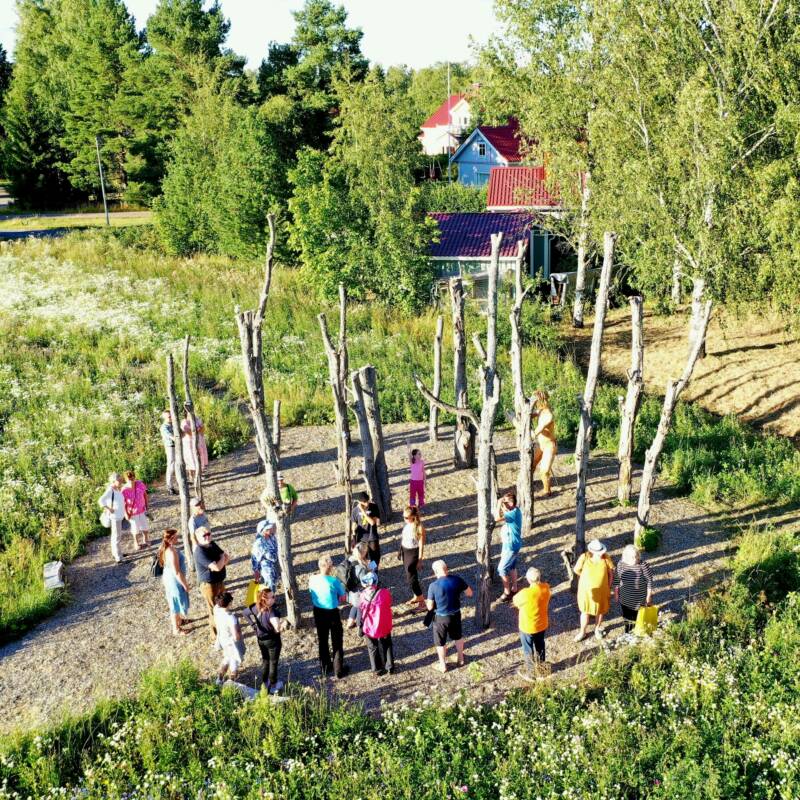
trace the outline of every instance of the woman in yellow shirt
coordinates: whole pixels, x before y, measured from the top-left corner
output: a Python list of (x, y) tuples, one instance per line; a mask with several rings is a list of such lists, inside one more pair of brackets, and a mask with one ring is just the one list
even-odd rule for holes
[(611, 588), (614, 572), (614, 565), (607, 553), (605, 545), (595, 538), (589, 544), (585, 553), (581, 555), (574, 567), (574, 571), (579, 577), (577, 596), (578, 607), (581, 613), (579, 633), (575, 637), (575, 642), (581, 642), (587, 635), (587, 628), (592, 615), (596, 618), (594, 634), (599, 639), (603, 637), (602, 623), (604, 615), (609, 612)]
[(544, 497), (552, 494), (551, 483), (553, 463), (557, 452), (557, 442), (555, 436), (555, 426), (553, 414), (549, 402), (549, 394), (543, 390), (536, 390), (533, 396), (535, 401), (533, 414), (537, 423), (532, 435), (536, 444), (534, 451), (532, 472), (535, 472), (537, 466), (540, 466), (540, 476), (542, 481)]

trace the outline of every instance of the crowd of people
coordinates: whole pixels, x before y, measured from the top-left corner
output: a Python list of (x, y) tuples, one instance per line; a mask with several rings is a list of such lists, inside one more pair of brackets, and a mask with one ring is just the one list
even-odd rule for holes
[[(362, 636), (372, 672), (379, 677), (398, 670), (392, 639), (394, 598), (381, 579), (380, 511), (368, 492), (355, 496), (350, 529), (352, 552), (337, 565), (330, 555), (321, 555), (308, 587), (317, 637), (321, 675), (342, 678), (350, 671), (344, 660), (344, 628), (341, 607), (348, 607), (345, 626)], [(451, 573), (444, 558), (430, 564), (434, 579), (423, 593), (422, 574), (427, 537), (423, 516), (427, 471), (421, 450), (409, 448), (409, 504), (405, 507), (396, 555), (403, 568), (410, 596), (405, 605), (408, 613), (424, 613), (421, 623), (430, 628), (436, 653), (435, 668), (444, 673), (452, 666), (446, 657), (449, 642), (454, 644), (457, 667), (466, 663), (461, 597), (473, 597), (473, 588), (459, 575)], [(257, 524), (249, 555), (252, 575), (245, 597), (243, 618), (254, 631), (263, 664), (262, 687), (275, 694), (285, 686), (278, 676), (282, 634), (289, 624), (280, 615), (278, 599), (281, 575), (276, 534), (278, 512), (293, 516), (299, 504), (298, 491), (278, 472), (279, 498), (267, 491), (259, 498), (265, 515)], [(522, 516), (514, 489), (500, 496), (495, 522), (500, 530), (501, 550), (497, 571), (503, 586), (498, 602), (510, 604), (517, 612), (522, 659), (520, 676), (530, 681), (549, 673), (546, 648), (551, 588), (535, 565), (524, 572), (525, 587), (520, 587), (520, 554), (523, 544)], [(619, 602), (626, 633), (634, 628), (640, 609), (653, 603), (653, 575), (634, 545), (624, 547), (617, 569), (602, 542), (595, 538), (573, 566), (580, 623), (575, 642), (585, 640), (592, 619), (596, 638), (604, 637), (603, 619), (609, 614), (611, 595)], [(189, 530), (198, 589), (205, 602), (210, 640), (223, 654), (216, 681), (238, 678), (245, 652), (245, 642), (232, 593), (225, 588), (230, 555), (214, 540), (211, 524), (202, 498), (190, 500)], [(99, 503), (103, 511), (103, 523), (110, 527), (112, 557), (117, 563), (123, 558), (121, 536), (126, 525), (130, 530), (135, 552), (148, 546), (149, 522), (148, 489), (130, 470), (123, 477), (113, 472)], [(174, 635), (186, 635), (190, 598), (185, 556), (180, 549), (177, 529), (166, 529), (154, 560), (153, 574), (161, 577)], [(550, 494), (553, 462), (556, 451), (555, 423), (546, 392), (535, 392), (534, 469), (539, 466), (544, 494)], [(202, 471), (208, 460), (202, 421), (186, 416), (178, 430), (186, 465)], [(174, 494), (174, 452), (177, 440), (169, 411), (163, 412), (161, 434), (167, 460), (166, 488)]]

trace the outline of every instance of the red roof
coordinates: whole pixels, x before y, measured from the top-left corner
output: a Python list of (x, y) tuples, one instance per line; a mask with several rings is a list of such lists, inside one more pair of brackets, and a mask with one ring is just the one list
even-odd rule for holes
[(498, 126), (479, 126), (478, 130), (484, 136), (503, 158), (512, 163), (522, 161), (522, 156), (520, 151), (519, 124), (516, 118), (510, 118), (506, 125)]
[(545, 168), (541, 166), (535, 167), (515, 166), (511, 167), (492, 167), (490, 171), (487, 200), (487, 208), (496, 208), (527, 207), (533, 208), (554, 207), (559, 206), (559, 200), (551, 195), (547, 190)]
[(527, 241), (530, 230), (534, 223), (534, 216), (527, 212), (515, 212), (497, 213), (479, 212), (459, 213), (431, 212), (427, 215), (438, 223), (440, 236), (438, 242), (431, 245), (430, 256), (441, 258), (488, 258), (491, 253), (491, 234), (500, 232), (504, 234), (501, 250), (501, 257), (508, 258), (516, 256), (517, 241), (522, 239)]
[(446, 101), (442, 103), (436, 111), (422, 124), (421, 128), (431, 128), (443, 125), (445, 126), (449, 124), (449, 112), (459, 101), (466, 96), (463, 94), (452, 94)]

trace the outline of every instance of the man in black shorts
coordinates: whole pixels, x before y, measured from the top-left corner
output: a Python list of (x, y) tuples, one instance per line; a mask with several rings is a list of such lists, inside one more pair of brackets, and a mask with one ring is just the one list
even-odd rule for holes
[(449, 576), (446, 563), (442, 560), (438, 560), (433, 563), (432, 568), (436, 578), (429, 587), (427, 598), (427, 609), (436, 611), (433, 627), (433, 636), (439, 661), (437, 668), (443, 673), (447, 671), (446, 651), (448, 638), (455, 643), (459, 666), (463, 666), (465, 662), (461, 615), (461, 594), (466, 593), (467, 597), (473, 597), (473, 589), (458, 575)]

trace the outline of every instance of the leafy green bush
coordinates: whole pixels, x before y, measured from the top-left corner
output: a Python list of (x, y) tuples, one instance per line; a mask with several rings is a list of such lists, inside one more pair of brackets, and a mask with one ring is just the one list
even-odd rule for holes
[(658, 529), (646, 527), (635, 538), (634, 545), (640, 550), (647, 552), (652, 552), (656, 550), (660, 544), (662, 535)]

